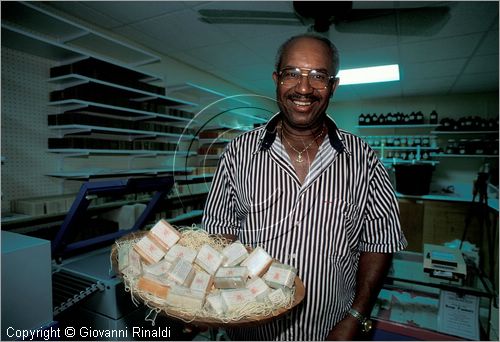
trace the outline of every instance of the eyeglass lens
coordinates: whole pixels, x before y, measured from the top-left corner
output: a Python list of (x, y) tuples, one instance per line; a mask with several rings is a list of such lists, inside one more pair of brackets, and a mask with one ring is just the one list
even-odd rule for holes
[[(283, 69), (280, 73), (280, 80), (283, 85), (288, 86), (294, 86), (299, 83), (305, 73), (303, 73), (300, 69), (296, 68), (289, 68)], [(322, 89), (327, 87), (330, 77), (327, 73), (320, 71), (314, 70), (310, 70), (307, 74), (308, 79), (310, 86), (316, 89)]]

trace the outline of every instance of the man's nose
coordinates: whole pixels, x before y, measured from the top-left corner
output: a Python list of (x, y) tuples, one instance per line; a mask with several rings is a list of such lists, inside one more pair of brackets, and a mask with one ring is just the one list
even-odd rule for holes
[(296, 86), (296, 90), (298, 93), (305, 94), (312, 93), (314, 89), (313, 88), (310, 84), (308, 75), (304, 75), (302, 74)]

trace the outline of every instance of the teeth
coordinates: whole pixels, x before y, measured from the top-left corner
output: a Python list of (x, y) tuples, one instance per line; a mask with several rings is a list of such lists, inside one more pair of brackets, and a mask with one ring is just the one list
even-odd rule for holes
[(294, 104), (301, 106), (307, 106), (311, 105), (311, 102), (304, 102), (298, 101), (294, 101), (293, 100)]

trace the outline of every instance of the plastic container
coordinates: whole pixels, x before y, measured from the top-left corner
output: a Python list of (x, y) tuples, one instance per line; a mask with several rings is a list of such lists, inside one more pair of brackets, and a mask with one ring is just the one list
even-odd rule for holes
[(434, 166), (430, 164), (417, 163), (413, 164), (395, 164), (396, 191), (402, 194), (411, 195), (416, 195), (416, 196), (429, 194), (430, 190), (430, 185)]

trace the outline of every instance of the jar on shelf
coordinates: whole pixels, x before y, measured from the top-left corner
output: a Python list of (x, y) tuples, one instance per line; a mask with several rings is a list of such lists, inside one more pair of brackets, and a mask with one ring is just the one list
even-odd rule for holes
[(456, 154), (458, 149), (458, 144), (455, 139), (448, 139), (446, 148), (445, 153), (448, 154)]
[(384, 114), (381, 113), (378, 118), (378, 121), (380, 125), (382, 125), (386, 124), (386, 116), (385, 118)]
[(424, 117), (422, 112), (420, 111), (418, 111), (415, 115), (417, 125), (418, 124), (423, 124), (424, 122)]
[(468, 150), (468, 140), (466, 139), (460, 139), (459, 143), (458, 144), (458, 154), (464, 155), (467, 154)]
[(413, 147), (414, 145), (414, 138), (410, 136), (410, 137), (407, 138), (407, 146), (409, 147)]
[(400, 140), (400, 146), (403, 147), (407, 147), (407, 138), (405, 137), (401, 137)]
[(414, 145), (417, 146), (421, 146), (422, 142), (421, 144), (421, 138), (418, 136), (417, 135), (414, 139)]
[(430, 143), (430, 141), (429, 137), (425, 136), (426, 137), (422, 137), (421, 141), (421, 145), (424, 147), (429, 147)]
[(365, 116), (363, 113), (359, 116), (358, 121), (358, 125), (362, 126), (365, 125)]
[(436, 111), (434, 110), (430, 113), (429, 122), (431, 124), (437, 124), (438, 122), (438, 115)]
[(485, 149), (486, 141), (481, 139), (472, 139), (469, 143), (471, 153), (473, 154), (480, 155), (485, 154)]
[(395, 147), (399, 147), (401, 144), (400, 138), (399, 137), (395, 137), (394, 140), (393, 144)]
[(388, 137), (387, 140), (386, 146), (394, 146), (394, 137)]

